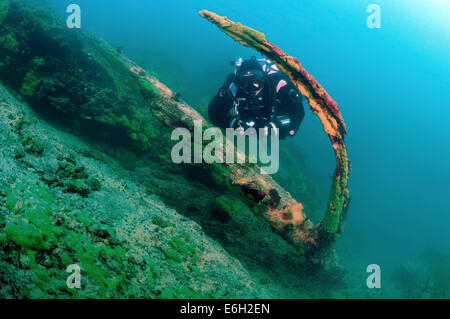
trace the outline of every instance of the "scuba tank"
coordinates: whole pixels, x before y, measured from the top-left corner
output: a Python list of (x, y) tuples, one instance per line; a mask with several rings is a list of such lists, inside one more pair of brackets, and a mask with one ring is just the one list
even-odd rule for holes
[[(230, 113), (232, 117), (230, 127), (242, 126), (243, 127), (252, 127), (259, 123), (267, 128), (277, 128), (274, 123), (278, 123), (282, 125), (289, 125), (290, 121), (288, 118), (279, 119), (276, 117), (277, 111), (277, 95), (274, 82), (271, 75), (280, 72), (276, 65), (271, 61), (265, 58), (258, 59), (254, 56), (250, 59), (245, 61), (241, 58), (229, 63), (235, 68), (233, 74), (228, 90), (229, 96), (233, 97), (233, 106)], [(264, 105), (263, 99), (263, 94), (267, 94), (268, 98), (267, 97)], [(258, 83), (256, 86), (254, 82)]]

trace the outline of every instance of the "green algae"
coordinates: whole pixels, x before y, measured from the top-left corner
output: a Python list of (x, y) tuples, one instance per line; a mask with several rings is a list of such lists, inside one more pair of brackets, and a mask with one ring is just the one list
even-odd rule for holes
[(195, 245), (194, 245), (189, 242), (189, 238), (186, 236), (174, 236), (169, 242), (170, 245), (178, 252), (183, 256), (186, 257), (190, 255), (194, 252), (195, 252)]
[(42, 155), (44, 151), (44, 147), (37, 137), (27, 134), (23, 134), (22, 139), (21, 137), (21, 142), (24, 147), (25, 151), (26, 152), (30, 154)]
[(205, 299), (208, 297), (202, 295), (191, 288), (187, 287), (182, 287), (178, 288), (168, 288), (164, 289), (158, 297), (160, 299)]
[(341, 222), (342, 217), (340, 213), (342, 211), (346, 198), (341, 195), (341, 189), (339, 184), (339, 180), (333, 178), (332, 189), (330, 194), (329, 205), (326, 213), (323, 219), (322, 223), (325, 230), (326, 231), (331, 234), (336, 234), (342, 221)]
[(152, 99), (159, 97), (159, 93), (158, 89), (149, 81), (144, 79), (139, 78), (138, 82), (141, 89), (141, 92), (145, 98)]
[(164, 250), (165, 257), (170, 260), (172, 260), (180, 263), (181, 262), (183, 261), (182, 257), (177, 250), (176, 250), (172, 248), (169, 248)]
[(44, 58), (40, 57), (36, 57), (32, 60), (32, 64), (34, 68), (35, 69), (39, 69), (45, 65), (45, 61)]
[(20, 214), (25, 220), (17, 218), (6, 225), (6, 232), (9, 238), (18, 245), (25, 248), (33, 248), (38, 250), (49, 249), (56, 244), (56, 240), (63, 231), (52, 223), (50, 216), (50, 212), (53, 204), (53, 199), (48, 189), (34, 177), (31, 175), (18, 180), (10, 189), (5, 192), (6, 196), (6, 206), (9, 210)]
[[(56, 204), (47, 185), (41, 183), (35, 175), (31, 174), (17, 180), (15, 184), (5, 191), (6, 199), (6, 207), (16, 214), (6, 226), (1, 239), (3, 245), (9, 240), (24, 250), (28, 256), (30, 269), (35, 270), (34, 275), (38, 289), (29, 295), (40, 295), (48, 297), (62, 287), (52, 284), (56, 270), (52, 267), (48, 269), (36, 263), (36, 254), (40, 251), (49, 251), (49, 253), (56, 248), (64, 250), (63, 254), (59, 258), (60, 267), (69, 265), (73, 263), (79, 263), (84, 273), (99, 284), (99, 296), (108, 296), (115, 293), (117, 286), (125, 279), (121, 274), (128, 265), (126, 250), (119, 246), (112, 247), (93, 243), (87, 235), (73, 231), (64, 224), (57, 226), (54, 222), (52, 212), (59, 209)], [(78, 219), (84, 222), (87, 227), (96, 223), (86, 214), (78, 213)], [(116, 273), (104, 265), (99, 264), (99, 259), (105, 259), (108, 265), (119, 271)], [(54, 262), (50, 259), (46, 259), (48, 265), (52, 266)]]
[(1, 0), (0, 3), (0, 25), (1, 25), (7, 16), (9, 11), (9, 0)]
[(0, 37), (0, 47), (1, 47), (11, 52), (11, 53), (18, 54), (19, 52), (19, 43), (15, 36), (13, 34), (9, 33)]
[(8, 240), (8, 235), (6, 233), (0, 232), (0, 245), (2, 245), (7, 243), (9, 239)]
[(88, 197), (92, 191), (99, 191), (101, 188), (101, 184), (99, 180), (95, 177), (91, 176), (86, 172), (85, 167), (77, 164), (74, 158), (60, 158), (58, 162), (57, 176), (60, 178), (59, 184), (64, 187), (66, 192), (72, 193), (76, 193), (84, 197)]
[(101, 190), (101, 185), (100, 181), (96, 178), (92, 176), (90, 176), (86, 181), (87, 185), (94, 191), (97, 191)]
[(32, 97), (35, 96), (37, 88), (41, 82), (41, 80), (36, 76), (34, 71), (32, 70), (27, 73), (25, 77), (22, 85), (20, 89), (20, 93), (24, 96), (28, 97)]
[(11, 241), (24, 248), (31, 249), (31, 248), (39, 250), (48, 249), (50, 248), (50, 245), (44, 241), (42, 232), (37, 227), (22, 220), (16, 222), (12, 222), (8, 223), (5, 229), (6, 233)]
[(215, 199), (213, 205), (213, 209), (229, 214), (232, 217), (236, 215), (239, 211), (240, 209), (239, 205), (235, 203), (235, 199), (232, 199), (226, 195), (221, 195)]
[(184, 287), (180, 287), (182, 288), (176, 288), (174, 292), (174, 294), (175, 298), (180, 299), (203, 299), (204, 297), (200, 294), (194, 290), (190, 288)]

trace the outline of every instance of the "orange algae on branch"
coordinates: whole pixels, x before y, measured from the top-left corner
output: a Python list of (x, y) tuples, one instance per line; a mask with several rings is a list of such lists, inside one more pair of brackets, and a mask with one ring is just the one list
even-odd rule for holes
[[(334, 174), (327, 210), (321, 223), (314, 228), (317, 236), (311, 236), (301, 240), (304, 245), (311, 240), (316, 243), (324, 241), (332, 241), (336, 236), (332, 235), (339, 233), (343, 226), (343, 221), (350, 199), (348, 187), (349, 165), (344, 137), (347, 133), (347, 129), (337, 104), (328, 94), (322, 86), (303, 67), (297, 58), (290, 56), (267, 40), (264, 34), (211, 12), (204, 10), (198, 13), (214, 24), (226, 34), (243, 45), (254, 49), (274, 62), (281, 71), (287, 75), (298, 89), (306, 98), (313, 113), (319, 117), (325, 133), (329, 136), (335, 155), (337, 165)], [(298, 238), (299, 236), (292, 235), (288, 237)], [(268, 212), (276, 215), (280, 212)], [(325, 238), (317, 238), (321, 235)]]

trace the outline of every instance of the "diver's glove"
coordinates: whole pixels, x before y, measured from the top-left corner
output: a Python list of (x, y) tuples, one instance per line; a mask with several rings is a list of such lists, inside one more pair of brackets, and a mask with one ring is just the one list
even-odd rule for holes
[(270, 121), (264, 128), (264, 136), (268, 136), (272, 134), (272, 132), (276, 135), (274, 136), (279, 136), (279, 132), (280, 130), (279, 128), (274, 122)]

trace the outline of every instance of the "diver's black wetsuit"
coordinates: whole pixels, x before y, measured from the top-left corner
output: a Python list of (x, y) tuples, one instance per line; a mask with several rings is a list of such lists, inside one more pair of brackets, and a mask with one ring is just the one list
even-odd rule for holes
[[(286, 75), (275, 68), (268, 72), (269, 67), (266, 63), (263, 79), (264, 83), (262, 91), (257, 97), (250, 96), (242, 90), (239, 84), (239, 78), (242, 73), (236, 72), (229, 75), (227, 79), (209, 105), (209, 118), (216, 125), (224, 129), (228, 127), (234, 127), (238, 121), (245, 128), (249, 127), (246, 123), (254, 122), (251, 126), (257, 129), (268, 126), (271, 121), (279, 130), (280, 138), (295, 135), (304, 117), (304, 108), (302, 102), (303, 97), (298, 91)], [(262, 69), (261, 64), (252, 60), (243, 61), (241, 68), (254, 68), (259, 67)], [(239, 115), (230, 113), (236, 107), (238, 110)], [(241, 99), (237, 108), (236, 102)]]

